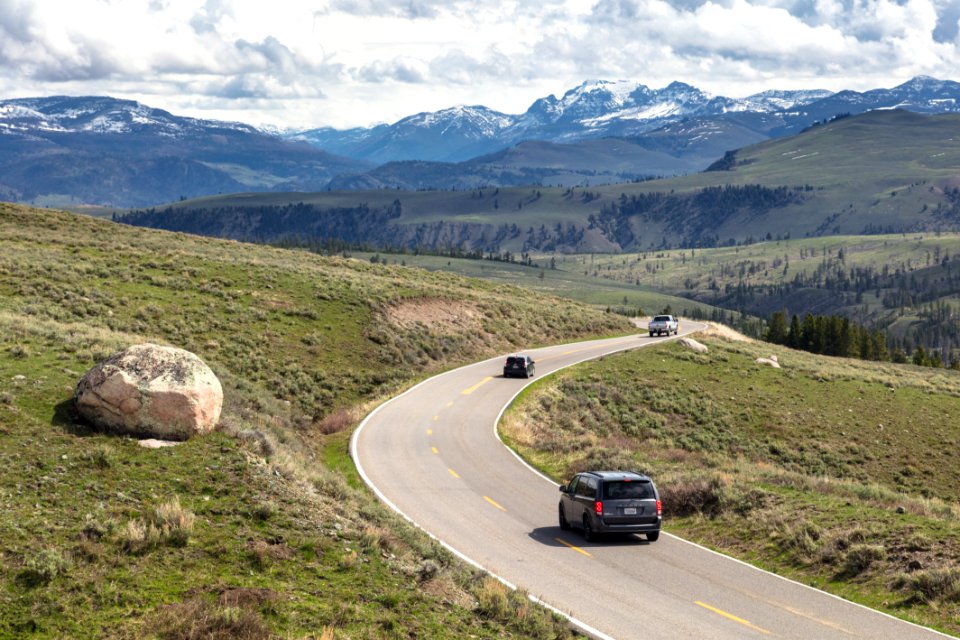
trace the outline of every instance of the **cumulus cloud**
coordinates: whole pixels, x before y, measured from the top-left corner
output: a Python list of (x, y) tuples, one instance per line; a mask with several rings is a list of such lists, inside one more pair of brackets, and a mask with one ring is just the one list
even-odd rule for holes
[(231, 7), (228, 0), (206, 0), (203, 6), (193, 16), (190, 21), (191, 27), (198, 33), (210, 33), (216, 31), (219, 23), (225, 16), (230, 15), (230, 11)]
[(865, 89), (896, 84), (920, 73), (954, 80), (960, 65), (960, 4), (955, 0), (515, 0), (505, 3), (470, 0), (295, 0), (270, 4), (255, 0), (1, 0), (0, 5), (0, 92), (9, 95), (26, 91), (153, 95), (164, 97), (163, 107), (232, 104), (241, 120), (243, 109), (278, 109), (275, 115), (321, 113), (332, 121), (366, 123), (462, 102), (479, 103), (516, 114), (549, 89), (558, 94), (588, 78), (630, 79), (657, 87), (678, 79), (715, 93), (738, 96), (769, 88)]
[(437, 16), (437, 9), (449, 6), (450, 2), (446, 0), (408, 0), (404, 2), (397, 2), (393, 0), (329, 0), (324, 7), (317, 12), (318, 14), (343, 13), (360, 16), (392, 16), (410, 19), (431, 18)]
[(415, 58), (403, 57), (398, 57), (391, 60), (378, 60), (354, 70), (353, 74), (358, 80), (369, 83), (379, 83), (393, 81), (403, 83), (417, 84), (427, 82), (429, 77), (428, 65), (422, 61)]

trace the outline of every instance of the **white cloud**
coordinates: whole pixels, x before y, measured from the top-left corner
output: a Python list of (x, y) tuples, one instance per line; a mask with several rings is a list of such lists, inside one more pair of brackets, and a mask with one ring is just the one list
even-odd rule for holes
[(893, 85), (919, 74), (955, 79), (960, 65), (960, 4), (955, 0), (518, 0), (493, 3), (480, 0), (290, 0), (280, 3), (244, 0), (3, 0), (0, 4), (0, 92), (7, 97), (61, 93), (104, 94), (133, 98), (178, 113), (278, 124), (343, 126), (395, 120), (412, 113), (468, 102), (517, 114), (546, 93), (560, 93), (587, 78), (629, 79), (658, 87), (678, 79), (712, 92), (738, 96), (765, 89), (813, 87), (865, 89)]

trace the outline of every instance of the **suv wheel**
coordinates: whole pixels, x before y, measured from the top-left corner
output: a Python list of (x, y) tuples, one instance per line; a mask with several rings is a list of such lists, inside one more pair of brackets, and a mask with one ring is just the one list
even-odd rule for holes
[(585, 515), (583, 518), (583, 535), (585, 540), (589, 542), (595, 539), (596, 535), (593, 531), (592, 527), (590, 523), (589, 517)]
[(660, 534), (659, 530), (655, 532), (650, 532), (646, 533), (646, 539), (650, 542), (654, 542), (658, 540)]
[(570, 525), (565, 516), (564, 508), (562, 504), (560, 504), (559, 509), (559, 525), (560, 529), (566, 531), (570, 529)]

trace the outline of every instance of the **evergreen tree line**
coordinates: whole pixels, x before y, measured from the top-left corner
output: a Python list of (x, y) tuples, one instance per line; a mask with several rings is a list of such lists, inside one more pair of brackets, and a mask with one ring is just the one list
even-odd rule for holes
[(871, 332), (843, 316), (825, 316), (806, 314), (802, 320), (794, 313), (788, 326), (785, 312), (779, 311), (771, 315), (764, 339), (769, 342), (818, 354), (845, 357), (853, 357), (869, 360), (889, 361), (891, 356), (887, 348), (885, 334), (879, 330)]
[(589, 228), (598, 230), (625, 250), (639, 248), (640, 240), (633, 231), (632, 219), (663, 225), (667, 231), (681, 237), (680, 245), (694, 247), (712, 247), (718, 245), (718, 237), (711, 232), (729, 218), (743, 211), (758, 213), (802, 202), (806, 191), (812, 190), (811, 186), (797, 187), (780, 186), (772, 188), (756, 184), (709, 187), (689, 193), (663, 192), (640, 193), (629, 196), (623, 193), (617, 201), (603, 205), (599, 212), (588, 217)]
[[(786, 321), (786, 312), (780, 311), (772, 313), (763, 339), (769, 342), (817, 354), (866, 360), (904, 363), (911, 361), (918, 366), (944, 367), (948, 365), (947, 361), (938, 350), (927, 351), (919, 345), (909, 358), (900, 346), (894, 346), (892, 350), (888, 346), (885, 333), (879, 329), (871, 330), (858, 324), (843, 316), (832, 315), (828, 316), (807, 314), (802, 319), (796, 314), (792, 315), (789, 326)], [(960, 358), (954, 355), (949, 361), (949, 366), (954, 369), (960, 369)]]

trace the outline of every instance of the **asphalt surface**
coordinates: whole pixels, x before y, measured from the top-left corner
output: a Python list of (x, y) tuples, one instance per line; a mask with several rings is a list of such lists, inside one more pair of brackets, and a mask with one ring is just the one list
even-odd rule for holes
[[(374, 410), (354, 434), (350, 449), (362, 476), (382, 500), (466, 559), (570, 617), (584, 631), (598, 638), (700, 638), (704, 639), (777, 638), (815, 639), (888, 638), (901, 640), (948, 637), (762, 571), (665, 533), (653, 544), (636, 535), (587, 543), (577, 531), (562, 532), (557, 523), (558, 486), (523, 463), (497, 437), (494, 426), (503, 410), (528, 381), (502, 378), (503, 356), (433, 377)], [(577, 343), (527, 351), (536, 361), (536, 377), (608, 353), (646, 346), (672, 338), (651, 338), (645, 335)], [(703, 325), (683, 321), (680, 336), (703, 329)], [(637, 371), (637, 384), (643, 383), (643, 371)]]

